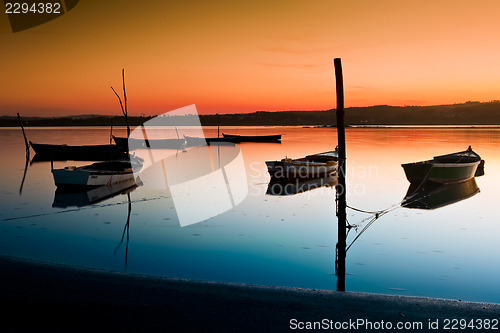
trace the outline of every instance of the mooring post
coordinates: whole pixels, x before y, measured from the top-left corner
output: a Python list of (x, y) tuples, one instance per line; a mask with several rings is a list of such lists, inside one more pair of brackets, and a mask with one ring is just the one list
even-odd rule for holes
[(341, 58), (335, 58), (334, 62), (336, 85), (337, 106), (336, 113), (338, 141), (338, 169), (337, 171), (338, 183), (336, 187), (338, 230), (337, 257), (337, 277), (338, 275), (337, 288), (338, 291), (345, 291), (345, 270), (346, 248), (346, 187), (345, 170), (346, 160), (345, 137), (344, 108), (343, 76), (342, 73)]
[(29, 144), (27, 138), (25, 134), (24, 128), (22, 123), (21, 118), (19, 113), (17, 113), (18, 120), (21, 128), (22, 130), (23, 135), (25, 143), (26, 155), (29, 156)]

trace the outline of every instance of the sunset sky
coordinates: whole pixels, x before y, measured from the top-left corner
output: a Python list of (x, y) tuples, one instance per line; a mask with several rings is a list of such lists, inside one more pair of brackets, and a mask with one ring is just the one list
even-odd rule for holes
[(81, 0), (76, 7), (59, 18), (28, 30), (12, 33), (7, 16), (3, 11), (0, 15), (0, 115), (48, 116), (78, 114), (121, 114), (118, 102), (110, 88), (121, 89), (121, 69), (125, 67), (129, 112), (134, 115), (159, 114), (194, 103), (201, 114), (250, 112), (261, 110), (321, 110), (335, 108), (335, 93), (333, 59), (340, 56), (343, 65), (346, 107), (386, 104), (393, 105), (427, 105), (461, 103), (467, 101), (488, 101), (500, 99), (500, 0), (435, 0), (405, 1), (398, 0), (304, 1), (183, 1)]

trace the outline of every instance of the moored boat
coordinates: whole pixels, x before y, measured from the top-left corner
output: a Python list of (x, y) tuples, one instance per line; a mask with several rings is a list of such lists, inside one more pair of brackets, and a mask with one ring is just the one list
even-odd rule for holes
[(186, 144), (186, 147), (193, 147), (210, 145), (211, 143), (226, 142), (232, 143), (233, 142), (231, 139), (223, 137), (214, 138), (193, 137), (184, 135), (185, 140)]
[(402, 164), (404, 170), (407, 178), (410, 183), (421, 183), (429, 181), (445, 184), (463, 181), (484, 174), (483, 166), (484, 162), (477, 153), (473, 152), (470, 146), (466, 151), (450, 154), (437, 156), (430, 160), (418, 162)]
[(230, 140), (235, 143), (248, 142), (280, 142), (282, 134), (276, 135), (256, 135), (252, 136), (238, 135), (228, 134), (222, 133), (223, 137)]
[(126, 148), (114, 144), (96, 145), (84, 145), (74, 146), (62, 144), (44, 144), (34, 143), (30, 141), (30, 145), (40, 159), (49, 160), (80, 160), (99, 161), (103, 161), (124, 158), (128, 155)]
[(317, 154), (309, 155), (305, 157), (297, 159), (285, 158), (279, 161), (266, 161), (268, 171), (272, 178), (279, 179), (311, 178), (316, 178), (325, 177), (336, 172), (338, 163), (338, 153), (337, 150), (331, 151)]
[(143, 148), (158, 149), (183, 149), (185, 144), (185, 140), (180, 138), (160, 139), (141, 139), (121, 137), (117, 137), (113, 136), (113, 139), (117, 145), (123, 147), (127, 148), (131, 150)]
[(70, 166), (63, 169), (54, 169), (52, 170), (54, 181), (56, 186), (62, 188), (95, 187), (109, 185), (122, 182), (130, 181), (134, 179), (134, 171), (138, 171), (142, 166), (142, 160), (136, 157), (131, 157), (131, 159), (117, 160), (113, 161), (99, 162), (80, 167)]

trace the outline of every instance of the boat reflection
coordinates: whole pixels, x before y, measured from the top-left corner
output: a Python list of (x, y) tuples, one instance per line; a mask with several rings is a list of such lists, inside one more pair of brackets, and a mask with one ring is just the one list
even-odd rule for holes
[(125, 255), (124, 272), (128, 271), (127, 270), (128, 262), (128, 257), (129, 235), (130, 218), (131, 214), (131, 201), (130, 192), (127, 193), (128, 205), (128, 210), (126, 223), (124, 227), (121, 239), (119, 243), (116, 247), (114, 251), (115, 256), (116, 254), (123, 243), (124, 239), (126, 241), (125, 250)]
[(128, 194), (136, 189), (137, 187), (142, 185), (141, 181), (137, 182), (134, 179), (122, 182), (88, 189), (69, 190), (58, 188), (56, 190), (52, 207), (62, 208), (73, 207), (82, 207), (98, 203), (121, 194)]
[(475, 178), (470, 179), (465, 181), (448, 184), (440, 184), (432, 182), (425, 182), (421, 184), (410, 184), (406, 195), (401, 204), (402, 207), (428, 210), (442, 207), (467, 199), (477, 194), (480, 190), (477, 185)]
[(24, 183), (26, 178), (28, 167), (29, 167), (30, 155), (29, 149), (27, 149), (26, 152), (25, 163), (23, 175), (19, 190), (19, 195), (22, 195), (22, 191), (24, 186)]
[(334, 187), (337, 183), (337, 179), (336, 175), (330, 175), (330, 176), (321, 178), (305, 179), (286, 179), (272, 178), (268, 185), (266, 193), (268, 195), (275, 195), (284, 196), (293, 195), (323, 187)]
[(357, 230), (361, 225), (352, 225), (347, 223), (346, 234), (338, 232), (338, 238), (335, 255), (335, 271), (337, 278), (337, 291), (345, 291), (346, 265), (346, 255), (348, 251), (361, 235), (381, 217), (394, 210), (402, 207), (407, 208), (424, 209), (428, 210), (440, 208), (469, 198), (480, 192), (479, 188), (474, 177), (467, 180), (446, 184), (427, 181), (419, 184), (415, 183), (410, 184), (405, 197), (400, 204), (390, 206), (386, 209), (377, 211), (370, 212), (350, 207), (360, 212), (369, 214), (368, 217), (362, 220), (362, 224), (365, 224), (361, 231), (360, 230), (348, 246), (343, 246), (345, 243), (350, 231), (354, 229)]

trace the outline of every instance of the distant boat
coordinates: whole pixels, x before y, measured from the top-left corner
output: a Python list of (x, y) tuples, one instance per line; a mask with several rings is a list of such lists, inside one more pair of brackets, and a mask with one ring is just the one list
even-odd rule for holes
[(186, 144), (186, 147), (192, 147), (203, 146), (208, 145), (212, 143), (223, 142), (227, 142), (231, 143), (233, 142), (231, 139), (222, 137), (217, 138), (213, 138), (193, 137), (184, 135), (185, 140)]
[(142, 184), (137, 184), (134, 178), (126, 181), (97, 187), (72, 189), (56, 188), (55, 195), (52, 207), (64, 208), (71, 207), (82, 207), (98, 203), (121, 194), (129, 193)]
[(114, 141), (115, 141), (116, 145), (127, 148), (127, 147), (132, 150), (141, 148), (162, 149), (183, 149), (185, 144), (185, 140), (180, 138), (162, 139), (138, 139), (134, 138), (118, 137), (112, 136)]
[(470, 147), (465, 151), (444, 155), (434, 157), (433, 159), (419, 162), (402, 164), (404, 170), (407, 178), (410, 183), (421, 183), (429, 181), (445, 184), (463, 181), (484, 174), (484, 162), (477, 153), (474, 152)]
[(238, 135), (228, 134), (222, 133), (223, 137), (235, 143), (246, 142), (280, 142), (282, 134), (276, 135), (258, 135), (252, 136)]
[(432, 182), (426, 182), (422, 184), (411, 184), (403, 201), (401, 207), (421, 209), (434, 209), (446, 206), (471, 197), (480, 192), (474, 177), (465, 181), (457, 182), (450, 184), (440, 184)]
[(272, 178), (279, 179), (311, 178), (318, 178), (330, 175), (336, 172), (338, 163), (338, 151), (336, 150), (317, 154), (309, 155), (303, 158), (296, 159), (286, 158), (279, 161), (266, 161), (268, 171)]
[(99, 161), (103, 161), (124, 158), (128, 156), (126, 149), (120, 146), (112, 144), (100, 145), (86, 145), (74, 146), (62, 144), (42, 144), (34, 143), (30, 141), (30, 145), (35, 152), (38, 159), (41, 160), (78, 160)]
[(131, 159), (119, 160), (103, 162), (99, 162), (80, 167), (70, 166), (63, 169), (53, 169), (52, 171), (55, 184), (57, 187), (66, 188), (91, 187), (108, 186), (117, 183), (129, 181), (134, 179), (134, 172), (142, 168), (142, 160), (136, 157), (131, 157)]
[(323, 187), (334, 187), (337, 183), (337, 177), (333, 174), (326, 177), (321, 178), (317, 178), (295, 179), (294, 180), (288, 179), (282, 179), (272, 178), (268, 186), (266, 193), (268, 195), (278, 195), (282, 196), (293, 195), (301, 193)]

